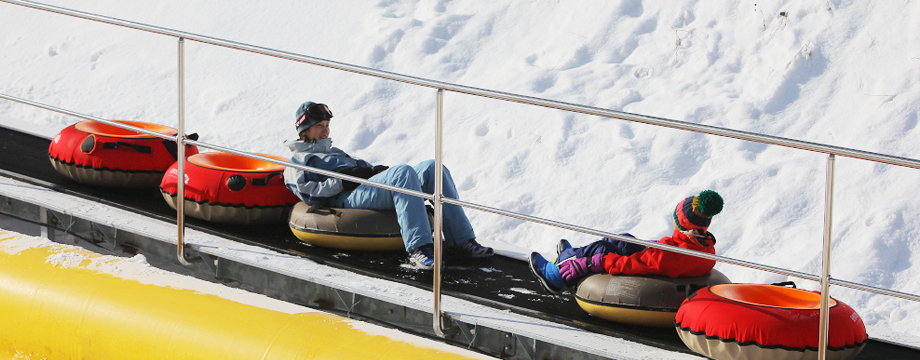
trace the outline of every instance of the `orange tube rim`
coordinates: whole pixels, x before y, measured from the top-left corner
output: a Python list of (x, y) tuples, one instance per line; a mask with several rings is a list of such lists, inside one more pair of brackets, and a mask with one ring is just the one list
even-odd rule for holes
[[(120, 138), (154, 138), (153, 136), (146, 134), (117, 127), (95, 121), (87, 120), (75, 124), (75, 128), (83, 132), (105, 136)], [(157, 132), (168, 135), (174, 136), (179, 133), (176, 129), (166, 126), (146, 122), (122, 120), (112, 120), (115, 122), (138, 127), (148, 130)]]
[[(188, 162), (206, 168), (225, 171), (242, 172), (264, 172), (283, 171), (285, 167), (281, 165), (228, 153), (218, 152), (210, 152), (196, 154), (188, 157)], [(283, 161), (287, 161), (287, 159), (272, 155), (257, 153), (256, 155), (267, 157)]]
[[(758, 284), (722, 284), (710, 286), (710, 291), (716, 295), (734, 301), (759, 306), (778, 308), (812, 310), (820, 309), (820, 294), (818, 293), (803, 290), (772, 285)], [(836, 306), (837, 302), (831, 298), (829, 302), (829, 307)]]

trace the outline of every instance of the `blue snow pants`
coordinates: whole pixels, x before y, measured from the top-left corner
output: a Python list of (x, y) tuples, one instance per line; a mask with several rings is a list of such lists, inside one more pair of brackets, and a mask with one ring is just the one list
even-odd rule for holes
[[(424, 199), (410, 195), (362, 184), (352, 191), (343, 193), (332, 201), (331, 206), (341, 208), (356, 208), (378, 210), (395, 210), (406, 252), (411, 252), (421, 246), (433, 243), (432, 231), (429, 221)], [(370, 178), (369, 180), (390, 185), (433, 194), (434, 190), (434, 175), (435, 165), (433, 160), (424, 161), (413, 167), (406, 165), (394, 166)], [(443, 230), (445, 246), (451, 247), (475, 238), (472, 227), (461, 206), (450, 204), (443, 204)], [(458, 192), (448, 169), (443, 166), (442, 185), (442, 196), (458, 199)]]
[[(605, 237), (582, 247), (577, 247), (565, 250), (558, 255), (556, 264), (573, 257), (581, 258), (584, 257), (590, 257), (599, 254), (614, 253), (623, 256), (628, 256), (640, 251), (646, 250), (646, 246), (613, 239)], [(635, 238), (630, 233), (618, 234)]]

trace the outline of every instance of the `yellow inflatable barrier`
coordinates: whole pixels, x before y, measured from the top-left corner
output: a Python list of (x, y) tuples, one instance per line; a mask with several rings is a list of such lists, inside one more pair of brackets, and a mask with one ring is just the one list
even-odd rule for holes
[(246, 304), (195, 291), (143, 283), (101, 271), (104, 266), (132, 260), (96, 254), (77, 248), (0, 230), (0, 320), (0, 357), (20, 359), (291, 359), (399, 359), (403, 358), (450, 359), (486, 358), (478, 354), (462, 349), (453, 349), (443, 344), (320, 312), (288, 313)]

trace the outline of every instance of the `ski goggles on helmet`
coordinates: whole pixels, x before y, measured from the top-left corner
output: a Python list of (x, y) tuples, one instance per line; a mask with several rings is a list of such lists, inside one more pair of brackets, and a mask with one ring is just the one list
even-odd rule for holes
[(326, 104), (310, 104), (297, 121), (295, 125), (298, 131), (301, 132), (318, 122), (331, 119), (333, 115)]
[(308, 107), (307, 113), (307, 117), (312, 120), (319, 120), (319, 121), (332, 119), (333, 115), (331, 111), (326, 104), (314, 104)]

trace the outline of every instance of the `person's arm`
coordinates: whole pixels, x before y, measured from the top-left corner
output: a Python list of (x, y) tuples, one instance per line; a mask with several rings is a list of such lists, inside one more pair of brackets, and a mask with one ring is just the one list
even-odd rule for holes
[[(289, 167), (284, 170), (284, 177), (286, 186), (297, 196), (303, 201), (309, 204), (314, 204), (318, 203), (323, 204), (327, 203), (334, 197), (343, 191), (343, 185), (342, 180), (334, 177), (329, 177), (294, 168)], [(317, 164), (313, 164), (309, 158), (305, 166), (317, 167)]]
[(348, 158), (353, 159), (355, 162), (355, 166), (374, 168), (375, 166), (366, 161), (365, 160), (354, 157), (342, 150), (336, 147), (332, 147), (330, 151), (332, 153), (338, 153), (343, 155)]
[(343, 181), (338, 178), (324, 176), (308, 172), (303, 172), (305, 180), (297, 185), (298, 191), (309, 196), (312, 199), (318, 200), (322, 202), (326, 202), (343, 191)]
[(361, 159), (356, 159), (357, 165), (360, 166), (372, 168), (375, 166), (366, 161)]

